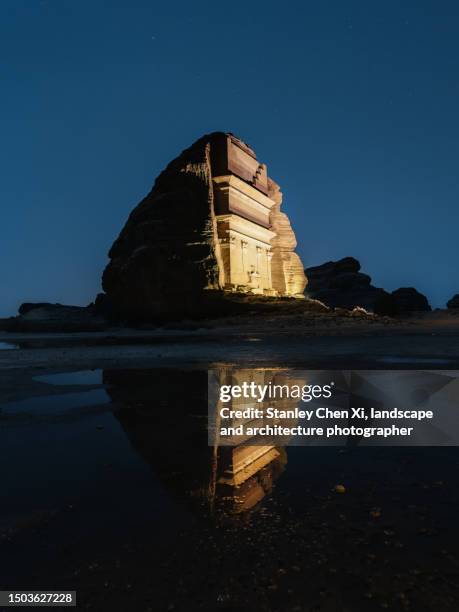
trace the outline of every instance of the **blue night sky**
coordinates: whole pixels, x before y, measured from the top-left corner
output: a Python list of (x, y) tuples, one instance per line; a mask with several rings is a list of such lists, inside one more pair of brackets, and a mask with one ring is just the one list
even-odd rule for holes
[(0, 5), (1, 136), (0, 161), (1, 169), (0, 316), (13, 315), (21, 301), (54, 301), (85, 305), (97, 294), (108, 251), (130, 212), (150, 188), (156, 176), (170, 160), (202, 134), (214, 130), (232, 131), (252, 146), (284, 192), (284, 209), (291, 218), (305, 267), (353, 254), (376, 285), (392, 290), (400, 286), (414, 286), (426, 293), (434, 306), (441, 306), (459, 287), (457, 268), (459, 257), (459, 4), (455, 1), (346, 1), (182, 2), (74, 0), (3, 0)]

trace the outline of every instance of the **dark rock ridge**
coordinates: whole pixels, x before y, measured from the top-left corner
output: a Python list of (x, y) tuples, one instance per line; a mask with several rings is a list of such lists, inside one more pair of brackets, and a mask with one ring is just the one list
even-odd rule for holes
[(376, 314), (393, 316), (400, 314), (407, 314), (418, 311), (430, 311), (431, 309), (426, 297), (413, 288), (401, 288), (390, 293), (381, 288), (373, 286), (369, 275), (360, 272), (361, 267), (359, 261), (352, 257), (346, 257), (337, 261), (330, 261), (319, 266), (307, 268), (305, 272), (308, 279), (307, 296), (319, 300), (330, 307), (351, 309), (361, 307)]
[(447, 303), (447, 308), (450, 309), (459, 309), (459, 294), (455, 294)]
[(422, 294), (412, 287), (407, 287), (405, 288), (400, 288), (392, 292), (391, 296), (394, 301), (395, 307), (399, 314), (404, 314), (414, 312), (427, 312), (431, 311), (431, 307), (426, 297)]
[(372, 312), (381, 312), (380, 303), (384, 306), (382, 314), (393, 314), (387, 312), (388, 306), (383, 303), (389, 300), (389, 294), (382, 289), (371, 285), (371, 277), (359, 271), (361, 267), (359, 261), (352, 257), (346, 257), (337, 261), (331, 261), (318, 266), (307, 268), (305, 272), (308, 279), (307, 296), (321, 301), (330, 306), (351, 309), (355, 307), (361, 307)]
[(30, 312), (34, 310), (44, 310), (49, 312), (52, 311), (57, 311), (63, 308), (77, 308), (79, 307), (63, 305), (59, 303), (39, 302), (26, 302), (21, 304), (18, 310), (19, 315), (26, 315)]
[(105, 318), (97, 309), (93, 304), (84, 307), (41, 302), (39, 303), (31, 303), (27, 302), (20, 305), (18, 310), (19, 314), (4, 321), (2, 326), (4, 330), (21, 332), (48, 331), (65, 331), (69, 332), (86, 331), (97, 331), (105, 329), (108, 324)]

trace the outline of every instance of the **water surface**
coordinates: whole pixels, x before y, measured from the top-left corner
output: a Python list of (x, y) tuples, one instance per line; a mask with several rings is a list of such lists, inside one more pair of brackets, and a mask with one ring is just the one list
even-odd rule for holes
[(56, 373), (54, 374), (42, 375), (34, 377), (36, 381), (54, 385), (93, 385), (102, 384), (103, 380), (103, 370), (99, 369), (94, 370), (85, 370), (73, 372)]
[(6, 342), (0, 342), (0, 350), (4, 350), (17, 349), (19, 348), (19, 345), (17, 344)]
[[(337, 599), (350, 609), (369, 610), (399, 606), (401, 592), (414, 610), (457, 610), (458, 550), (459, 530), (457, 526), (459, 450), (455, 449), (298, 447), (259, 449), (246, 478), (239, 478), (232, 451), (207, 446), (207, 371), (170, 368), (91, 371), (39, 378), (61, 390), (58, 394), (0, 405), (1, 482), (0, 499), (0, 524), (3, 588), (70, 588), (78, 590), (80, 601), (98, 610), (177, 610), (214, 609), (288, 610), (301, 609), (336, 610)], [(89, 391), (67, 392), (65, 385), (88, 384), (97, 386)], [(337, 494), (336, 484), (343, 484), (346, 493)]]

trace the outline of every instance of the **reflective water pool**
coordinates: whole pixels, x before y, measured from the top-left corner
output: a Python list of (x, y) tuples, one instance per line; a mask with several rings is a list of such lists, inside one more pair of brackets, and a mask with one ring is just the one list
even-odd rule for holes
[(17, 344), (6, 342), (0, 342), (0, 350), (4, 350), (17, 349), (19, 348), (19, 345)]
[(45, 375), (35, 376), (34, 380), (54, 385), (100, 385), (103, 381), (103, 370), (99, 369), (94, 370), (86, 370), (71, 372), (58, 373)]
[(385, 356), (377, 358), (380, 363), (389, 364), (395, 364), (424, 365), (428, 364), (435, 365), (446, 365), (453, 362), (452, 360), (444, 358), (417, 357), (389, 356)]
[[(77, 589), (81, 606), (99, 610), (310, 610), (335, 610), (339, 600), (349, 609), (372, 610), (399, 605), (401, 592), (414, 610), (457, 610), (458, 598), (454, 583), (459, 577), (457, 510), (459, 501), (457, 482), (459, 451), (454, 448), (349, 448), (327, 447), (270, 448), (258, 455), (244, 479), (236, 479), (231, 451), (207, 445), (207, 371), (179, 369), (108, 369), (39, 377), (40, 381), (55, 386), (56, 393), (0, 405), (0, 526), (3, 588)], [(92, 385), (97, 388), (75, 392), (75, 384)], [(342, 485), (345, 492), (337, 493), (336, 484)]]

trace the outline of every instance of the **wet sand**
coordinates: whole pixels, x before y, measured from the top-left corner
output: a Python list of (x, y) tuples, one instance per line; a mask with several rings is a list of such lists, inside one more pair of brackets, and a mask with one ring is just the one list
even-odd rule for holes
[(321, 314), (304, 316), (253, 319), (241, 318), (203, 323), (197, 322), (149, 330), (119, 329), (89, 333), (0, 333), (0, 341), (16, 348), (0, 351), (0, 401), (9, 401), (35, 393), (40, 396), (42, 389), (30, 380), (36, 372), (58, 372), (114, 367), (208, 366), (223, 363), (242, 366), (276, 366), (331, 369), (336, 368), (436, 368), (459, 369), (459, 317), (443, 312), (406, 320), (330, 316)]

